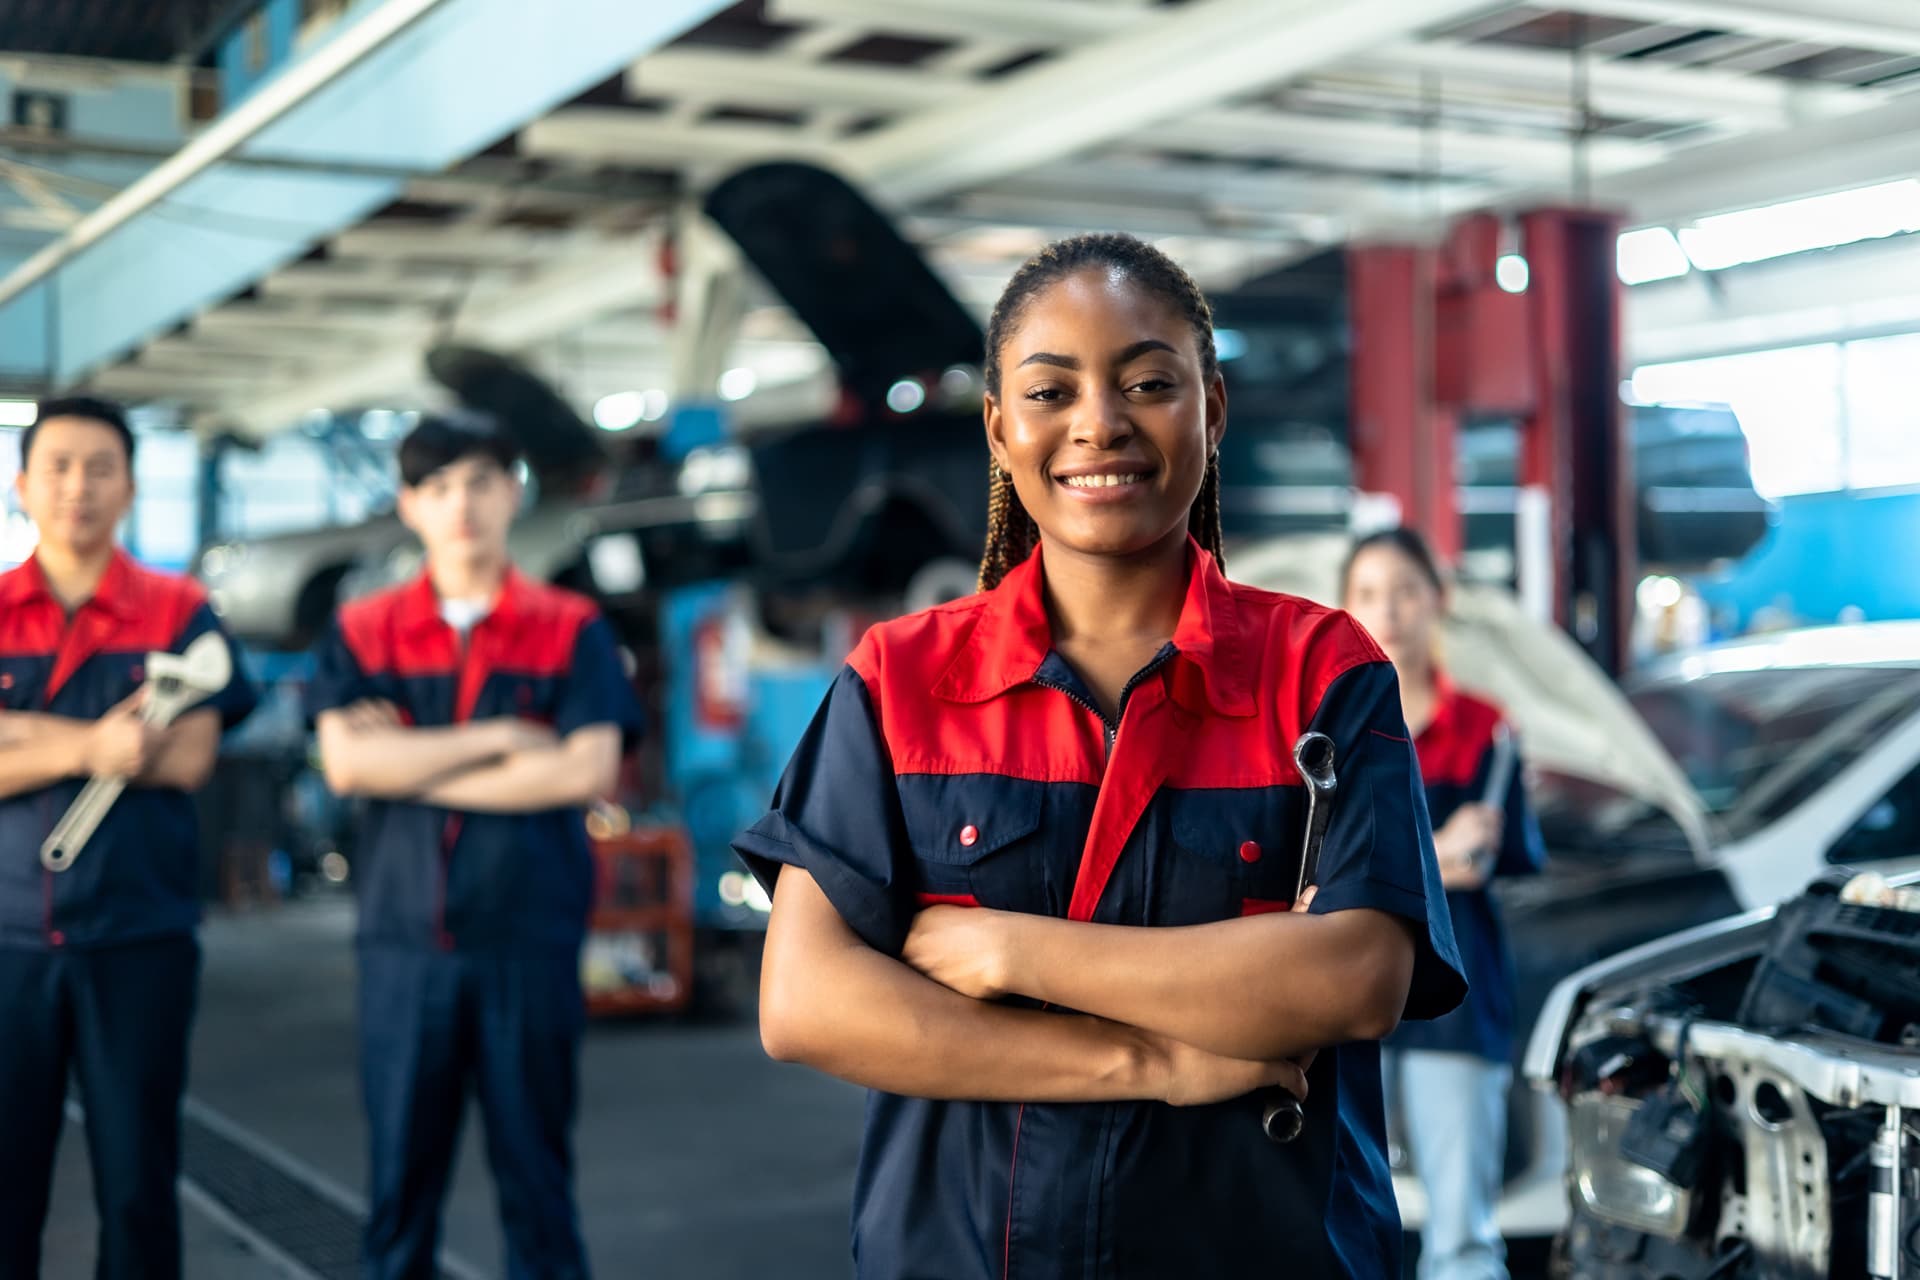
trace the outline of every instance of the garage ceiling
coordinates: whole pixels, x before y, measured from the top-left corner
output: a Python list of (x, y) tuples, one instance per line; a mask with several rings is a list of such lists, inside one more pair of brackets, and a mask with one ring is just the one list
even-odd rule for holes
[[(1419, 232), (1464, 209), (1589, 198), (1659, 220), (1912, 174), (1920, 96), (1920, 7), (1906, 0), (1585, 0), (1569, 5), (1442, 0), (1198, 0), (756, 0), (735, 6), (450, 173), (415, 179), (401, 202), (92, 378), (99, 389), (133, 399), (173, 399), (206, 419), (272, 430), (312, 407), (408, 403), (422, 396), (416, 354), (441, 334), (527, 352), (584, 404), (610, 391), (665, 385), (669, 361), (657, 241), (676, 204), (742, 163), (780, 156), (811, 157), (844, 170), (897, 211), (961, 295), (982, 306), (1014, 263), (1047, 238), (1084, 228), (1123, 228), (1156, 237), (1216, 285), (1345, 239)], [(780, 308), (752, 312), (738, 358), (774, 383), (817, 367), (818, 356)]]

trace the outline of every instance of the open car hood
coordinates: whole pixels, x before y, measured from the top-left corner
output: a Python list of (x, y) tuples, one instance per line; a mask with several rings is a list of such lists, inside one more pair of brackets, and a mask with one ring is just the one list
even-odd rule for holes
[[(1449, 677), (1461, 688), (1500, 704), (1524, 741), (1527, 758), (1534, 766), (1600, 783), (1652, 805), (1672, 817), (1685, 834), (1697, 858), (1706, 856), (1713, 844), (1711, 819), (1684, 773), (1611, 680), (1562, 630), (1528, 616), (1510, 592), (1482, 584), (1454, 585), (1441, 637)], [(1350, 544), (1343, 534), (1312, 534), (1246, 545), (1231, 554), (1232, 579), (1330, 604), (1337, 603), (1339, 570)]]
[(737, 243), (742, 253), (827, 350), (848, 387), (863, 398), (877, 401), (894, 379), (981, 362), (984, 340), (981, 328), (888, 217), (838, 175), (797, 161), (754, 165), (728, 176), (705, 197), (705, 213)]

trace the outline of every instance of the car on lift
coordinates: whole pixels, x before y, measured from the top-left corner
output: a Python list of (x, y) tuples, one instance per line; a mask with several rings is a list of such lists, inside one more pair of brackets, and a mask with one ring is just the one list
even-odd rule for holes
[[(1212, 296), (1218, 354), (1229, 391), (1230, 428), (1222, 445), (1223, 518), (1228, 536), (1258, 537), (1342, 527), (1351, 508), (1351, 343), (1346, 252), (1332, 249), (1251, 278)], [(1724, 405), (1635, 404), (1622, 407), (1632, 461), (1638, 558), (1640, 564), (1677, 572), (1743, 556), (1765, 536), (1776, 511), (1753, 487), (1746, 437), (1732, 411)], [(1486, 418), (1461, 423), (1455, 465), (1466, 550), (1493, 553), (1514, 545), (1519, 427), (1511, 418)]]
[[(1523, 1041), (1556, 984), (1584, 966), (1701, 924), (1777, 902), (1835, 863), (1876, 866), (1897, 874), (1920, 860), (1920, 622), (1886, 622), (1785, 632), (1737, 640), (1659, 661), (1616, 687), (1562, 631), (1530, 618), (1504, 589), (1465, 582), (1453, 588), (1443, 642), (1453, 680), (1503, 706), (1516, 727), (1530, 765), (1530, 791), (1550, 853), (1543, 875), (1495, 882), (1516, 969), (1516, 1009)], [(1497, 1217), (1508, 1239), (1545, 1240), (1566, 1225), (1564, 1110), (1550, 1094), (1516, 1088), (1510, 1095), (1505, 1189)], [(1234, 579), (1323, 600), (1336, 598), (1341, 538), (1294, 538), (1229, 555)], [(1424, 1219), (1425, 1195), (1401, 1168), (1394, 1175), (1405, 1220)]]
[[(1783, 904), (1696, 927), (1587, 967), (1554, 988), (1525, 1053), (1526, 1081), (1567, 1108), (1570, 1221), (1557, 1242), (1555, 1271), (1589, 1280), (1761, 1280), (1773, 1277), (1899, 1277), (1920, 1270), (1920, 1143), (1909, 1115), (1920, 1100), (1920, 876), (1832, 871)], [(1920, 830), (1902, 832), (1907, 858), (1920, 858)]]

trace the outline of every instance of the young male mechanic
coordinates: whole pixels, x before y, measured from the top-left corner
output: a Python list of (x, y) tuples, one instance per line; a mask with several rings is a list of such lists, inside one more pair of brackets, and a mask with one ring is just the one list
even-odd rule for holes
[(370, 798), (356, 871), (359, 899), (360, 1068), (371, 1144), (371, 1209), (364, 1249), (367, 1280), (431, 1278), (440, 1219), (468, 1088), (479, 1097), (513, 1280), (572, 1280), (588, 1273), (571, 1187), (571, 1138), (584, 1007), (578, 964), (595, 880), (582, 809), (614, 789), (623, 748), (638, 732), (639, 710), (609, 625), (588, 599), (524, 579), (508, 561), (507, 534), (521, 499), (516, 445), (486, 421), (427, 417), (401, 442), (399, 515), (425, 546), (425, 570), (411, 583), (347, 604), (317, 648), (309, 697), (327, 783), (337, 792)]

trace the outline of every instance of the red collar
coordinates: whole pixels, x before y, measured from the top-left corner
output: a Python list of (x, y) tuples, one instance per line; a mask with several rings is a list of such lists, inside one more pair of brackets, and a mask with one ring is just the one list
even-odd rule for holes
[[(124, 550), (116, 547), (93, 594), (78, 607), (108, 614), (122, 621), (132, 621), (140, 616), (143, 606), (139, 597), (139, 581), (132, 559)], [(50, 602), (58, 603), (36, 554), (0, 577), (0, 606), (16, 606), (43, 599)]]
[(1436, 665), (1432, 671), (1435, 698), (1433, 712), (1427, 725), (1415, 736), (1417, 741), (1447, 741), (1455, 731), (1458, 706), (1458, 691), (1444, 671)]
[[(402, 588), (396, 615), (397, 622), (405, 630), (414, 631), (448, 626), (441, 614), (440, 602), (429, 574), (423, 569), (412, 581)], [(489, 611), (477, 625), (496, 625), (510, 620), (519, 610), (528, 590), (526, 581), (512, 565), (507, 565), (500, 587)]]
[[(1032, 679), (1052, 648), (1050, 627), (1044, 605), (1042, 555), (1038, 546), (1029, 558), (1008, 572), (1000, 584), (989, 593), (965, 642), (934, 688), (935, 695), (956, 702), (983, 702)], [(1190, 684), (1197, 684), (1212, 707), (1224, 715), (1251, 716), (1255, 709), (1247, 681), (1252, 664), (1244, 651), (1245, 634), (1231, 587), (1213, 557), (1189, 535), (1189, 580), (1181, 614), (1172, 639), (1180, 665), (1198, 675), (1197, 681), (1175, 681), (1175, 697)]]

